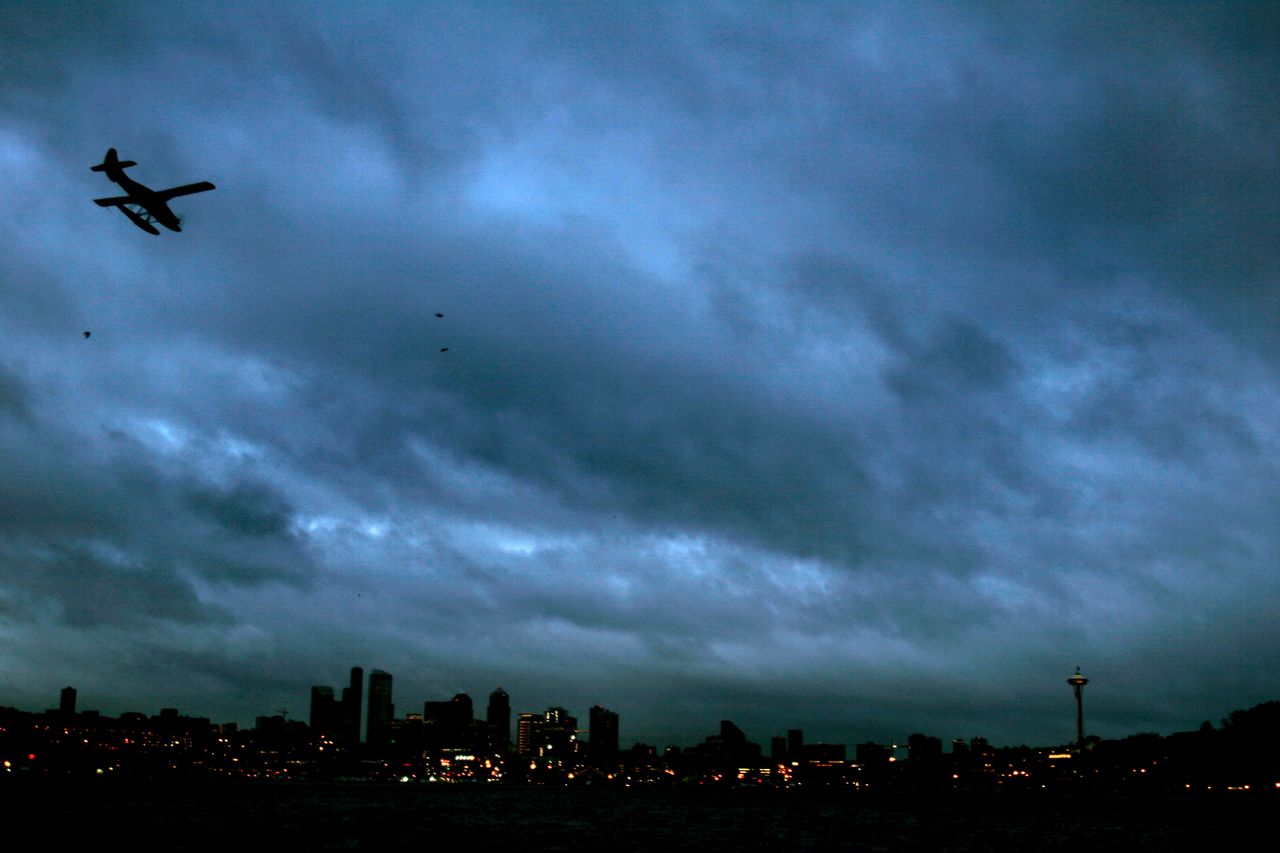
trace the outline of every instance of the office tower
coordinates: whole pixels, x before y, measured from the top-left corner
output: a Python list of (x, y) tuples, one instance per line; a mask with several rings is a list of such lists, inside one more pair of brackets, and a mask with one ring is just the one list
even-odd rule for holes
[(474, 711), (473, 702), (468, 693), (457, 693), (451, 700), (455, 707), (455, 717), (464, 724), (468, 725), (474, 720)]
[(363, 693), (363, 668), (356, 666), (351, 669), (350, 683), (348, 687), (344, 687), (342, 693), (342, 714), (341, 739), (348, 747), (356, 747), (360, 741), (360, 729)]
[(761, 760), (761, 745), (748, 741), (744, 732), (730, 720), (721, 720), (719, 734), (707, 736), (701, 744), (690, 748), (689, 752), (698, 756), (703, 763), (719, 765), (725, 767), (732, 765), (739, 767), (748, 766)]
[(804, 754), (804, 741), (803, 730), (799, 729), (789, 729), (787, 733), (787, 751), (789, 760), (798, 761), (803, 760)]
[(337, 733), (338, 723), (338, 708), (335, 702), (333, 688), (328, 686), (312, 686), (311, 691), (309, 723), (313, 738), (332, 737)]
[(541, 714), (523, 712), (518, 715), (517, 729), (516, 752), (521, 755), (531, 755), (534, 745), (541, 727), (545, 720)]
[(487, 744), (488, 739), (475, 723), (471, 698), (465, 693), (460, 693), (446, 701), (426, 701), (423, 705), (424, 736), (429, 747), (435, 749), (460, 749), (466, 751), (473, 751)]
[(389, 727), (394, 715), (394, 707), (392, 701), (392, 675), (380, 669), (374, 669), (369, 676), (366, 742), (371, 746), (382, 747), (387, 744)]
[(61, 690), (59, 710), (61, 714), (67, 716), (75, 715), (76, 709), (77, 692), (75, 688), (68, 686)]
[(1088, 679), (1082, 675), (1078, 667), (1074, 675), (1067, 679), (1067, 683), (1072, 686), (1076, 702), (1077, 715), (1076, 728), (1076, 745), (1083, 748), (1084, 740), (1082, 698), (1083, 687), (1088, 683)]
[(744, 732), (731, 721), (727, 720), (721, 720), (720, 725), (720, 738), (724, 743), (736, 746), (740, 746), (746, 743), (746, 737)]
[(505, 751), (510, 741), (511, 710), (509, 696), (503, 688), (499, 687), (489, 695), (486, 720), (496, 747), (500, 750)]
[(543, 721), (538, 729), (533, 748), (536, 754), (554, 764), (561, 765), (572, 760), (577, 750), (577, 719), (571, 715), (563, 707), (551, 707), (545, 712)]
[(445, 701), (425, 701), (423, 707), (423, 721), (434, 722), (455, 729), (461, 729), (466, 727), (473, 721), (473, 707), (469, 696), (463, 692), (455, 695), (452, 699)]
[(595, 704), (589, 711), (589, 731), (588, 754), (593, 765), (597, 767), (615, 762), (617, 758), (619, 739), (618, 714)]
[(452, 723), (455, 718), (456, 707), (452, 701), (446, 701), (426, 700), (423, 706), (423, 719), (427, 722), (437, 722)]
[(787, 739), (783, 736), (772, 736), (770, 743), (770, 758), (773, 763), (780, 763), (786, 761), (788, 757), (787, 748)]

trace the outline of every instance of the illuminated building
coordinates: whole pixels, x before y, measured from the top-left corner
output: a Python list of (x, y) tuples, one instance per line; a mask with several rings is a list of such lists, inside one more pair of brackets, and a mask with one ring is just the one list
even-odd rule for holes
[(520, 755), (543, 759), (554, 765), (563, 766), (577, 752), (577, 720), (561, 707), (552, 707), (542, 714), (520, 713), (517, 722), (516, 752)]
[(545, 712), (543, 724), (538, 727), (533, 749), (536, 754), (557, 764), (567, 762), (576, 752), (577, 719), (568, 713), (566, 709), (559, 707), (551, 707)]
[(394, 715), (394, 707), (392, 699), (393, 676), (387, 672), (376, 669), (369, 675), (366, 741), (372, 746), (385, 746), (388, 740), (388, 727)]
[(520, 755), (527, 755), (531, 754), (538, 731), (544, 721), (544, 717), (539, 714), (523, 712), (518, 715), (517, 728), (516, 753)]
[(1083, 687), (1088, 683), (1088, 679), (1082, 675), (1077, 666), (1076, 673), (1067, 679), (1067, 683), (1072, 686), (1076, 703), (1076, 743), (1078, 747), (1083, 747), (1084, 739), (1082, 697)]

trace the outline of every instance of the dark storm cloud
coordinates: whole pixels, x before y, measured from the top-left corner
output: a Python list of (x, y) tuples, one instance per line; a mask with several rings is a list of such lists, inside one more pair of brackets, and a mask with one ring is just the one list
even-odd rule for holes
[(100, 556), (88, 551), (7, 551), (0, 559), (5, 590), (4, 607), (8, 619), (19, 623), (47, 618), (73, 629), (89, 629), (105, 625), (126, 625), (158, 619), (176, 623), (228, 622), (227, 615), (219, 606), (201, 603), (193, 589), (169, 566), (135, 565), (111, 556)]
[(67, 82), (66, 69), (77, 53), (91, 52), (100, 58), (112, 55), (111, 46), (121, 44), (126, 38), (136, 44), (138, 22), (127, 7), (105, 8), (87, 4), (60, 4), (34, 13), (29, 4), (8, 4), (0, 13), (0, 33), (6, 48), (0, 63), (5, 79), (14, 82), (1, 96), (6, 107), (31, 106), (30, 97), (41, 92), (60, 93)]
[[(111, 689), (96, 649), (123, 648), (114, 702), (144, 691), (141, 672), (162, 672), (182, 697), (246, 719), (360, 663), (396, 671), (398, 703), (505, 685), (518, 703), (616, 704), (641, 732), (687, 741), (726, 715), (760, 728), (799, 723), (831, 740), (905, 735), (893, 726), (1040, 741), (1077, 663), (1115, 691), (1097, 706), (1100, 732), (1189, 726), (1280, 688), (1260, 665), (1280, 648), (1261, 615), (1274, 597), (1276, 468), (1277, 72), (1270, 11), (1130, 5), (1020, 8), (507, 5), (409, 10), (397, 5), (143, 6), (5, 8), (0, 178), (32, 204), (0, 228), (0, 448), (7, 462), (0, 507), (9, 690), (50, 657), (98, 662), (55, 676)], [(87, 169), (110, 144), (140, 163), (136, 176), (156, 186), (210, 179), (219, 190), (177, 202), (185, 232), (153, 239), (86, 201), (111, 189)], [(662, 707), (684, 709), (695, 731), (667, 731)]]
[(1003, 390), (1017, 374), (1017, 364), (1010, 352), (973, 324), (952, 322), (934, 334), (918, 352), (911, 353), (906, 367), (893, 373), (887, 383), (904, 398), (911, 400), (943, 396), (963, 398), (978, 392)]
[(29, 412), (27, 387), (21, 379), (0, 363), (0, 413), (7, 419), (18, 420), (26, 418)]
[[(87, 561), (90, 576), (105, 582), (116, 571), (120, 585), (134, 591), (113, 602), (119, 618), (126, 619), (129, 608), (163, 612), (166, 588), (181, 601), (192, 579), (237, 584), (304, 583), (310, 560), (290, 529), (290, 507), (280, 494), (258, 482), (242, 481), (220, 486), (173, 458), (157, 459), (139, 438), (118, 432), (72, 436), (56, 426), (67, 414), (47, 411), (56, 405), (44, 398), (39, 412), (0, 438), (8, 462), (5, 488), (0, 495), (0, 529), (18, 550), (8, 557), (14, 581), (21, 575), (23, 555), (53, 553), (36, 561), (50, 564), (42, 576), (53, 577), (54, 570)], [(39, 583), (30, 590), (34, 596), (47, 596), (61, 584)], [(93, 561), (83, 556), (100, 550), (117, 556)]]
[(192, 490), (187, 497), (187, 504), (196, 511), (208, 513), (228, 532), (233, 535), (257, 538), (284, 534), (289, 530), (291, 521), (291, 508), (281, 495), (262, 485), (241, 482), (226, 490), (214, 490), (198, 487)]

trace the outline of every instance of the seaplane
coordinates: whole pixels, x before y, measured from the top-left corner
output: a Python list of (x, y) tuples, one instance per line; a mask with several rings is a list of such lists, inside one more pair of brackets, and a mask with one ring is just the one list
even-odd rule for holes
[(162, 190), (153, 190), (129, 178), (124, 170), (137, 164), (134, 160), (119, 161), (115, 148), (109, 148), (103, 162), (91, 167), (92, 171), (105, 173), (106, 177), (129, 194), (115, 197), (93, 199), (96, 204), (103, 207), (117, 207), (137, 226), (148, 233), (159, 236), (160, 232), (155, 226), (159, 224), (175, 232), (181, 232), (180, 219), (167, 205), (170, 199), (177, 197), (216, 189), (215, 185), (206, 181), (184, 185)]

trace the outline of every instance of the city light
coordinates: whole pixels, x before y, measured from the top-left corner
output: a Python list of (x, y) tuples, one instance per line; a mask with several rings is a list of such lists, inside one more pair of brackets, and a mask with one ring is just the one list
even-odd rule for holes
[[(832, 787), (883, 790), (938, 785), (953, 790), (1037, 789), (1075, 791), (1085, 786), (1142, 792), (1177, 789), (1195, 797), (1213, 791), (1258, 795), (1257, 767), (1280, 771), (1280, 757), (1258, 766), (1254, 747), (1271, 735), (1279, 702), (1232, 714), (1233, 728), (1217, 730), (1211, 727), (1166, 738), (1151, 734), (1117, 742), (1092, 738), (1086, 749), (993, 747), (985, 739), (953, 740), (951, 753), (944, 753), (942, 740), (915, 733), (905, 743), (858, 743), (855, 759), (844, 744), (806, 743), (799, 728), (772, 738), (769, 754), (727, 719), (700, 743), (662, 750), (641, 743), (624, 750), (617, 743), (617, 714), (597, 705), (590, 713), (591, 727), (580, 730), (577, 718), (561, 707), (519, 714), (515, 732), (506, 691), (495, 691), (484, 717), (478, 716), (467, 693), (426, 704), (398, 719), (388, 712), (376, 728), (362, 733), (350, 724), (358, 709), (354, 695), (390, 704), (390, 674), (377, 671), (383, 694), (345, 688), (341, 701), (332, 689), (315, 689), (310, 724), (279, 715), (259, 717), (252, 729), (189, 717), (167, 708), (155, 717), (132, 712), (119, 718), (51, 711), (41, 715), (0, 708), (0, 754), (7, 779), (17, 775), (127, 778), (159, 772), (187, 778), (300, 779), (426, 784), (490, 783), (540, 785), (692, 785), (783, 788)], [(352, 682), (363, 689), (362, 668), (355, 667)], [(1263, 790), (1280, 792), (1278, 781)]]

